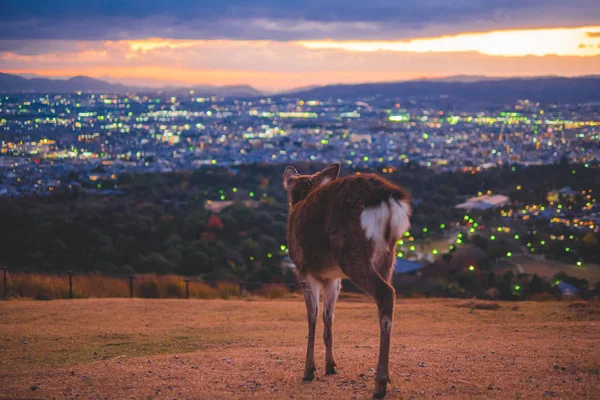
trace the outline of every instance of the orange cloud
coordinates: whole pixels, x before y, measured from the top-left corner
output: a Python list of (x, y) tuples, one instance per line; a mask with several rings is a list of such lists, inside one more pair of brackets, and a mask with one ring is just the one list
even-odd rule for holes
[[(101, 41), (51, 41), (37, 42), (21, 52), (0, 41), (0, 48), (13, 49), (0, 53), (0, 67), (4, 72), (21, 73), (32, 73), (44, 76), (61, 76), (84, 75), (99, 78), (109, 78), (127, 83), (147, 86), (213, 84), (221, 85), (248, 84), (267, 90), (279, 90), (302, 86), (348, 83), (392, 81), (453, 75), (524, 76), (558, 75), (569, 76), (597, 74), (600, 57), (597, 36), (591, 35), (600, 29), (595, 27), (491, 32), (397, 42), (336, 42), (332, 41), (296, 42), (233, 40), (182, 40), (155, 38), (139, 40)], [(523, 55), (532, 52), (537, 55)]]

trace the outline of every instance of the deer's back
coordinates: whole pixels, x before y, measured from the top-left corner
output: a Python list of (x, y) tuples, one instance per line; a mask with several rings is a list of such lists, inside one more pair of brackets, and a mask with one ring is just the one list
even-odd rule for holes
[(400, 201), (408, 201), (408, 196), (404, 190), (386, 180), (371, 174), (339, 178), (316, 189), (308, 195), (306, 199), (295, 204), (291, 209), (288, 222), (288, 241), (291, 258), (300, 270), (305, 264), (311, 268), (325, 268), (336, 263), (336, 252), (342, 251), (344, 247), (357, 240), (367, 240), (364, 229), (361, 223), (361, 215), (365, 209), (373, 209), (391, 200)]

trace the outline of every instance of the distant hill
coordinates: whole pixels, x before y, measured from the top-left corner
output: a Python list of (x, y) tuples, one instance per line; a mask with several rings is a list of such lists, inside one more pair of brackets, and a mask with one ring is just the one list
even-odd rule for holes
[(27, 78), (17, 75), (0, 73), (0, 93), (20, 93), (24, 92), (39, 93), (73, 93), (78, 91), (96, 93), (118, 93), (152, 91), (152, 92), (161, 91), (171, 93), (188, 92), (193, 89), (195, 94), (201, 96), (246, 97), (251, 97), (260, 96), (262, 93), (253, 87), (246, 85), (220, 86), (206, 85), (200, 85), (188, 87), (178, 87), (174, 86), (160, 89), (144, 87), (128, 86), (117, 83), (110, 83), (105, 81), (82, 76), (78, 76), (67, 79), (52, 79), (37, 77)]
[(455, 100), (492, 102), (513, 101), (519, 99), (529, 99), (535, 101), (562, 102), (577, 102), (600, 101), (600, 76), (588, 76), (573, 78), (555, 77), (533, 78), (518, 78), (502, 79), (488, 78), (472, 82), (464, 77), (453, 77), (459, 81), (454, 81), (452, 77), (441, 80), (426, 80), (380, 83), (352, 84), (329, 85), (285, 94), (286, 97), (294, 96), (306, 98), (324, 99), (333, 98), (361, 98), (373, 96), (406, 98), (411, 97), (433, 97), (446, 96)]

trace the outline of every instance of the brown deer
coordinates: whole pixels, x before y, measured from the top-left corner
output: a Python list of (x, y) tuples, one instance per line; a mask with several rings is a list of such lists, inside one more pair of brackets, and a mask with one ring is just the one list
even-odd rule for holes
[(304, 380), (313, 380), (315, 371), (314, 344), (320, 294), (322, 293), (324, 305), (323, 316), (326, 353), (326, 374), (335, 374), (335, 361), (333, 353), (333, 331), (334, 309), (341, 286), (341, 278), (348, 278), (360, 289), (375, 300), (378, 308), (380, 327), (380, 347), (374, 394), (375, 399), (384, 397), (389, 379), (388, 364), (395, 294), (394, 288), (390, 285), (396, 242), (409, 227), (410, 208), (407, 192), (372, 173), (339, 178), (340, 164), (334, 164), (313, 175), (299, 175), (295, 168), (287, 167), (284, 174), (284, 186), (288, 193), (291, 205), (288, 220), (287, 236), (290, 257), (296, 266), (300, 284), (303, 288), (308, 317), (308, 343), (304, 376)]

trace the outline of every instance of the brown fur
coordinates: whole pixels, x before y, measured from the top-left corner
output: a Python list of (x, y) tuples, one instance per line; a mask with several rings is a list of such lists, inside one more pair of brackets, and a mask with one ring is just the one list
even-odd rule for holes
[[(288, 221), (288, 243), (290, 256), (297, 268), (299, 280), (304, 290), (309, 319), (309, 339), (305, 372), (305, 379), (310, 380), (314, 377), (314, 332), (318, 310), (319, 291), (323, 288), (325, 307), (324, 316), (325, 327), (324, 337), (327, 349), (326, 369), (328, 373), (334, 373), (332, 321), (337, 293), (331, 286), (346, 276), (358, 287), (373, 298), (378, 305), (382, 332), (379, 364), (376, 380), (375, 396), (384, 397), (388, 380), (388, 365), (389, 342), (393, 312), (394, 290), (390, 284), (396, 238), (392, 235), (390, 202), (394, 200), (408, 203), (408, 195), (399, 187), (373, 174), (338, 178), (340, 164), (335, 164), (314, 175), (299, 175), (295, 169), (288, 167), (284, 175), (284, 185), (288, 192), (291, 205)], [(388, 206), (388, 219), (383, 228), (387, 245), (384, 251), (376, 250), (373, 241), (367, 237), (361, 222), (361, 215), (365, 209), (383, 206)], [(330, 297), (333, 291), (336, 298), (327, 298), (326, 294)], [(325, 320), (326, 311), (329, 321)]]

